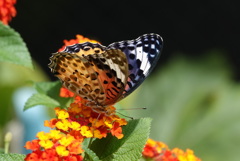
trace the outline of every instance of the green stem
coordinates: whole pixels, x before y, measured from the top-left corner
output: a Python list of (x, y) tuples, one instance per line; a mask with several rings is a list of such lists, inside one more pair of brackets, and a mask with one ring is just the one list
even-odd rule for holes
[(88, 146), (89, 150), (92, 143), (93, 138), (91, 138), (89, 142)]
[(12, 133), (8, 132), (9, 133), (6, 133), (4, 140), (5, 144), (4, 145), (4, 153), (7, 154), (8, 154), (11, 140), (12, 140)]

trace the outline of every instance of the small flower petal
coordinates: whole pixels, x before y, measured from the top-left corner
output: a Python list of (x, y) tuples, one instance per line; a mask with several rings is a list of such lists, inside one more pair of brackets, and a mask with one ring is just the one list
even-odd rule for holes
[(56, 149), (57, 154), (61, 156), (68, 156), (69, 155), (69, 151), (67, 150), (65, 146), (57, 146)]

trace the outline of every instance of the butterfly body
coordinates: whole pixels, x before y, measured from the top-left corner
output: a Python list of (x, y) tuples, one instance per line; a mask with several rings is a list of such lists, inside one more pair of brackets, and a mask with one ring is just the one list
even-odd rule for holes
[(136, 39), (132, 40), (122, 41), (110, 44), (108, 47), (95, 43), (88, 42), (80, 44), (76, 44), (71, 46), (67, 46), (64, 51), (55, 53), (50, 57), (51, 62), (49, 66), (51, 70), (62, 82), (64, 86), (77, 95), (86, 100), (88, 106), (97, 107), (101, 107), (104, 111), (104, 107), (111, 105), (126, 97), (128, 95), (138, 87), (148, 75), (156, 64), (159, 58), (161, 49), (163, 44), (161, 37), (156, 34), (146, 34)]

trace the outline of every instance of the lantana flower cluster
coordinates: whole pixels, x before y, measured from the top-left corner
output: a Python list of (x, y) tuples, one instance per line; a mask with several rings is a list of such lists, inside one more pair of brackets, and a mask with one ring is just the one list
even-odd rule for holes
[(16, 0), (0, 0), (0, 21), (4, 22), (2, 23), (6, 25), (10, 22), (8, 21), (11, 21), (12, 17), (15, 17), (16, 15), (16, 10), (14, 6), (16, 4)]
[[(122, 126), (127, 124), (126, 120), (115, 115), (115, 108), (112, 106), (107, 107), (108, 115), (104, 112), (101, 113), (93, 110), (93, 108), (84, 105), (80, 103), (82, 99), (77, 96), (74, 103), (71, 103), (67, 109), (55, 108), (55, 112), (57, 117), (50, 120), (45, 121), (44, 125), (53, 129), (48, 133), (40, 132), (36, 135), (38, 139), (32, 141), (28, 141), (25, 146), (27, 150), (28, 149), (33, 151), (32, 153), (28, 154), (25, 160), (42, 160), (40, 159), (50, 160), (54, 157), (54, 160), (69, 160), (74, 158), (76, 160), (83, 160), (80, 154), (84, 151), (81, 147), (82, 142), (87, 138), (96, 138), (100, 139), (106, 137), (108, 133), (110, 133), (117, 138), (120, 139), (123, 137), (122, 130)], [(72, 96), (74, 94), (62, 87), (60, 95), (66, 97)]]
[(160, 142), (150, 139), (149, 138), (144, 148), (144, 150), (142, 153), (143, 157), (148, 160), (161, 161), (200, 161), (202, 160), (195, 156), (193, 151), (189, 149), (186, 150), (186, 152), (178, 148), (170, 149), (169, 148), (167, 145), (162, 142)]
[[(100, 139), (106, 137), (108, 133), (120, 140), (123, 136), (122, 131), (122, 127), (128, 123), (125, 119), (121, 118), (115, 114), (115, 110), (116, 110), (113, 106), (109, 106), (104, 109), (104, 111), (99, 111), (96, 109), (84, 105), (84, 100), (78, 96), (76, 96), (71, 92), (64, 87), (60, 89), (60, 97), (73, 97), (74, 101), (68, 108), (64, 109), (57, 107), (54, 109), (57, 117), (50, 120), (45, 121), (44, 125), (51, 128), (50, 132), (46, 133), (40, 131), (37, 135), (37, 139), (32, 141), (28, 141), (25, 146), (26, 149), (32, 150), (32, 152), (26, 156), (25, 160), (29, 161), (44, 160), (46, 161), (51, 160), (58, 161), (67, 160), (74, 160), (79, 161), (83, 160), (82, 156), (83, 150), (81, 146), (84, 139), (89, 138), (96, 138)], [(87, 41), (93, 43), (97, 43), (97, 41), (86, 38), (80, 35), (76, 35), (77, 39), (73, 39), (69, 41), (64, 40), (65, 45), (58, 51), (62, 51), (66, 46), (71, 45), (78, 43), (83, 43)]]
[[(109, 106), (104, 109), (104, 111), (99, 111), (91, 107), (85, 106), (84, 100), (77, 96), (75, 97), (74, 93), (65, 88), (60, 88), (60, 97), (73, 97), (74, 101), (68, 108), (64, 109), (57, 107), (55, 108), (56, 118), (49, 120), (45, 121), (44, 125), (51, 128), (50, 132), (47, 133), (43, 132), (38, 132), (36, 140), (28, 141), (25, 146), (26, 149), (32, 150), (32, 152), (26, 156), (25, 160), (30, 161), (44, 160), (45, 161), (82, 161), (83, 159), (82, 153), (85, 151), (82, 148), (82, 144), (85, 138), (96, 138), (100, 139), (105, 137), (109, 134), (119, 139), (123, 138), (122, 130), (122, 126), (126, 125), (127, 121), (117, 116), (115, 112), (116, 109), (112, 106)], [(166, 144), (152, 140), (149, 138), (142, 153), (143, 158), (147, 160), (164, 161), (202, 161), (194, 155), (193, 151), (189, 149), (185, 152), (183, 150), (176, 148), (170, 150)], [(87, 41), (94, 43), (98, 43), (97, 41), (86, 38), (81, 35), (77, 35), (75, 39), (69, 40), (64, 40), (65, 45), (58, 51), (64, 50), (66, 46), (72, 45), (78, 43), (83, 43)]]

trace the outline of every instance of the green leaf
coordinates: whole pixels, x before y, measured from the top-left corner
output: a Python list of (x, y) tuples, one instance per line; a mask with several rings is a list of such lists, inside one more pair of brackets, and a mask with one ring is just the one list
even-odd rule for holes
[(89, 139), (91, 138), (88, 138), (84, 139), (84, 140), (82, 144), (82, 149), (83, 149), (85, 153), (84, 154), (84, 160), (89, 161), (99, 161), (100, 160), (96, 154), (90, 149), (88, 147), (89, 143), (91, 142), (93, 138)]
[(143, 119), (134, 120), (130, 120), (127, 125), (123, 127), (123, 131), (124, 137), (121, 139), (117, 139), (117, 138), (110, 135), (106, 136), (108, 137), (103, 139), (98, 139), (93, 142), (90, 148), (91, 150), (95, 152), (100, 159), (104, 161), (110, 161), (115, 160), (113, 161), (132, 160), (138, 160), (141, 156), (142, 151), (147, 140), (150, 132), (150, 127), (151, 119), (149, 118), (141, 118)]
[(26, 45), (19, 34), (7, 25), (4, 25), (1, 21), (0, 24), (0, 61), (13, 63), (19, 65), (20, 65), (33, 69), (33, 67), (31, 59), (30, 54), (26, 46)]
[(58, 102), (59, 102), (60, 106), (59, 104), (60, 107), (65, 107), (69, 105), (69, 102), (73, 101), (72, 100), (72, 98), (67, 98), (59, 97), (60, 91), (60, 87), (61, 89), (62, 85), (60, 81), (56, 81), (54, 82), (38, 82), (34, 84), (35, 88), (39, 93), (44, 94), (50, 97)]
[(39, 105), (43, 105), (47, 107), (53, 108), (61, 105), (60, 104), (58, 101), (57, 101), (44, 94), (37, 93), (35, 94), (34, 94), (29, 98), (25, 104), (24, 109), (25, 110), (26, 110), (34, 106)]
[(38, 82), (34, 83), (34, 86), (36, 90), (40, 93), (44, 94), (48, 94), (57, 93), (59, 97), (59, 90), (62, 85), (61, 84), (59, 81), (54, 81), (56, 82)]
[(85, 152), (84, 160), (89, 161), (100, 161), (100, 160), (96, 154), (90, 149), (85, 147), (86, 148), (83, 148)]
[(26, 156), (22, 154), (16, 154), (12, 153), (10, 154), (0, 154), (0, 161), (23, 161)]
[(29, 98), (25, 104), (24, 109), (25, 110), (32, 107), (36, 105), (43, 105), (52, 108), (59, 106), (57, 107), (65, 107), (69, 105), (71, 103), (72, 99), (73, 98), (64, 98), (59, 96), (60, 90), (60, 89), (62, 86), (62, 84), (58, 81), (54, 81), (56, 82), (38, 82), (34, 83), (34, 86), (38, 93)]

